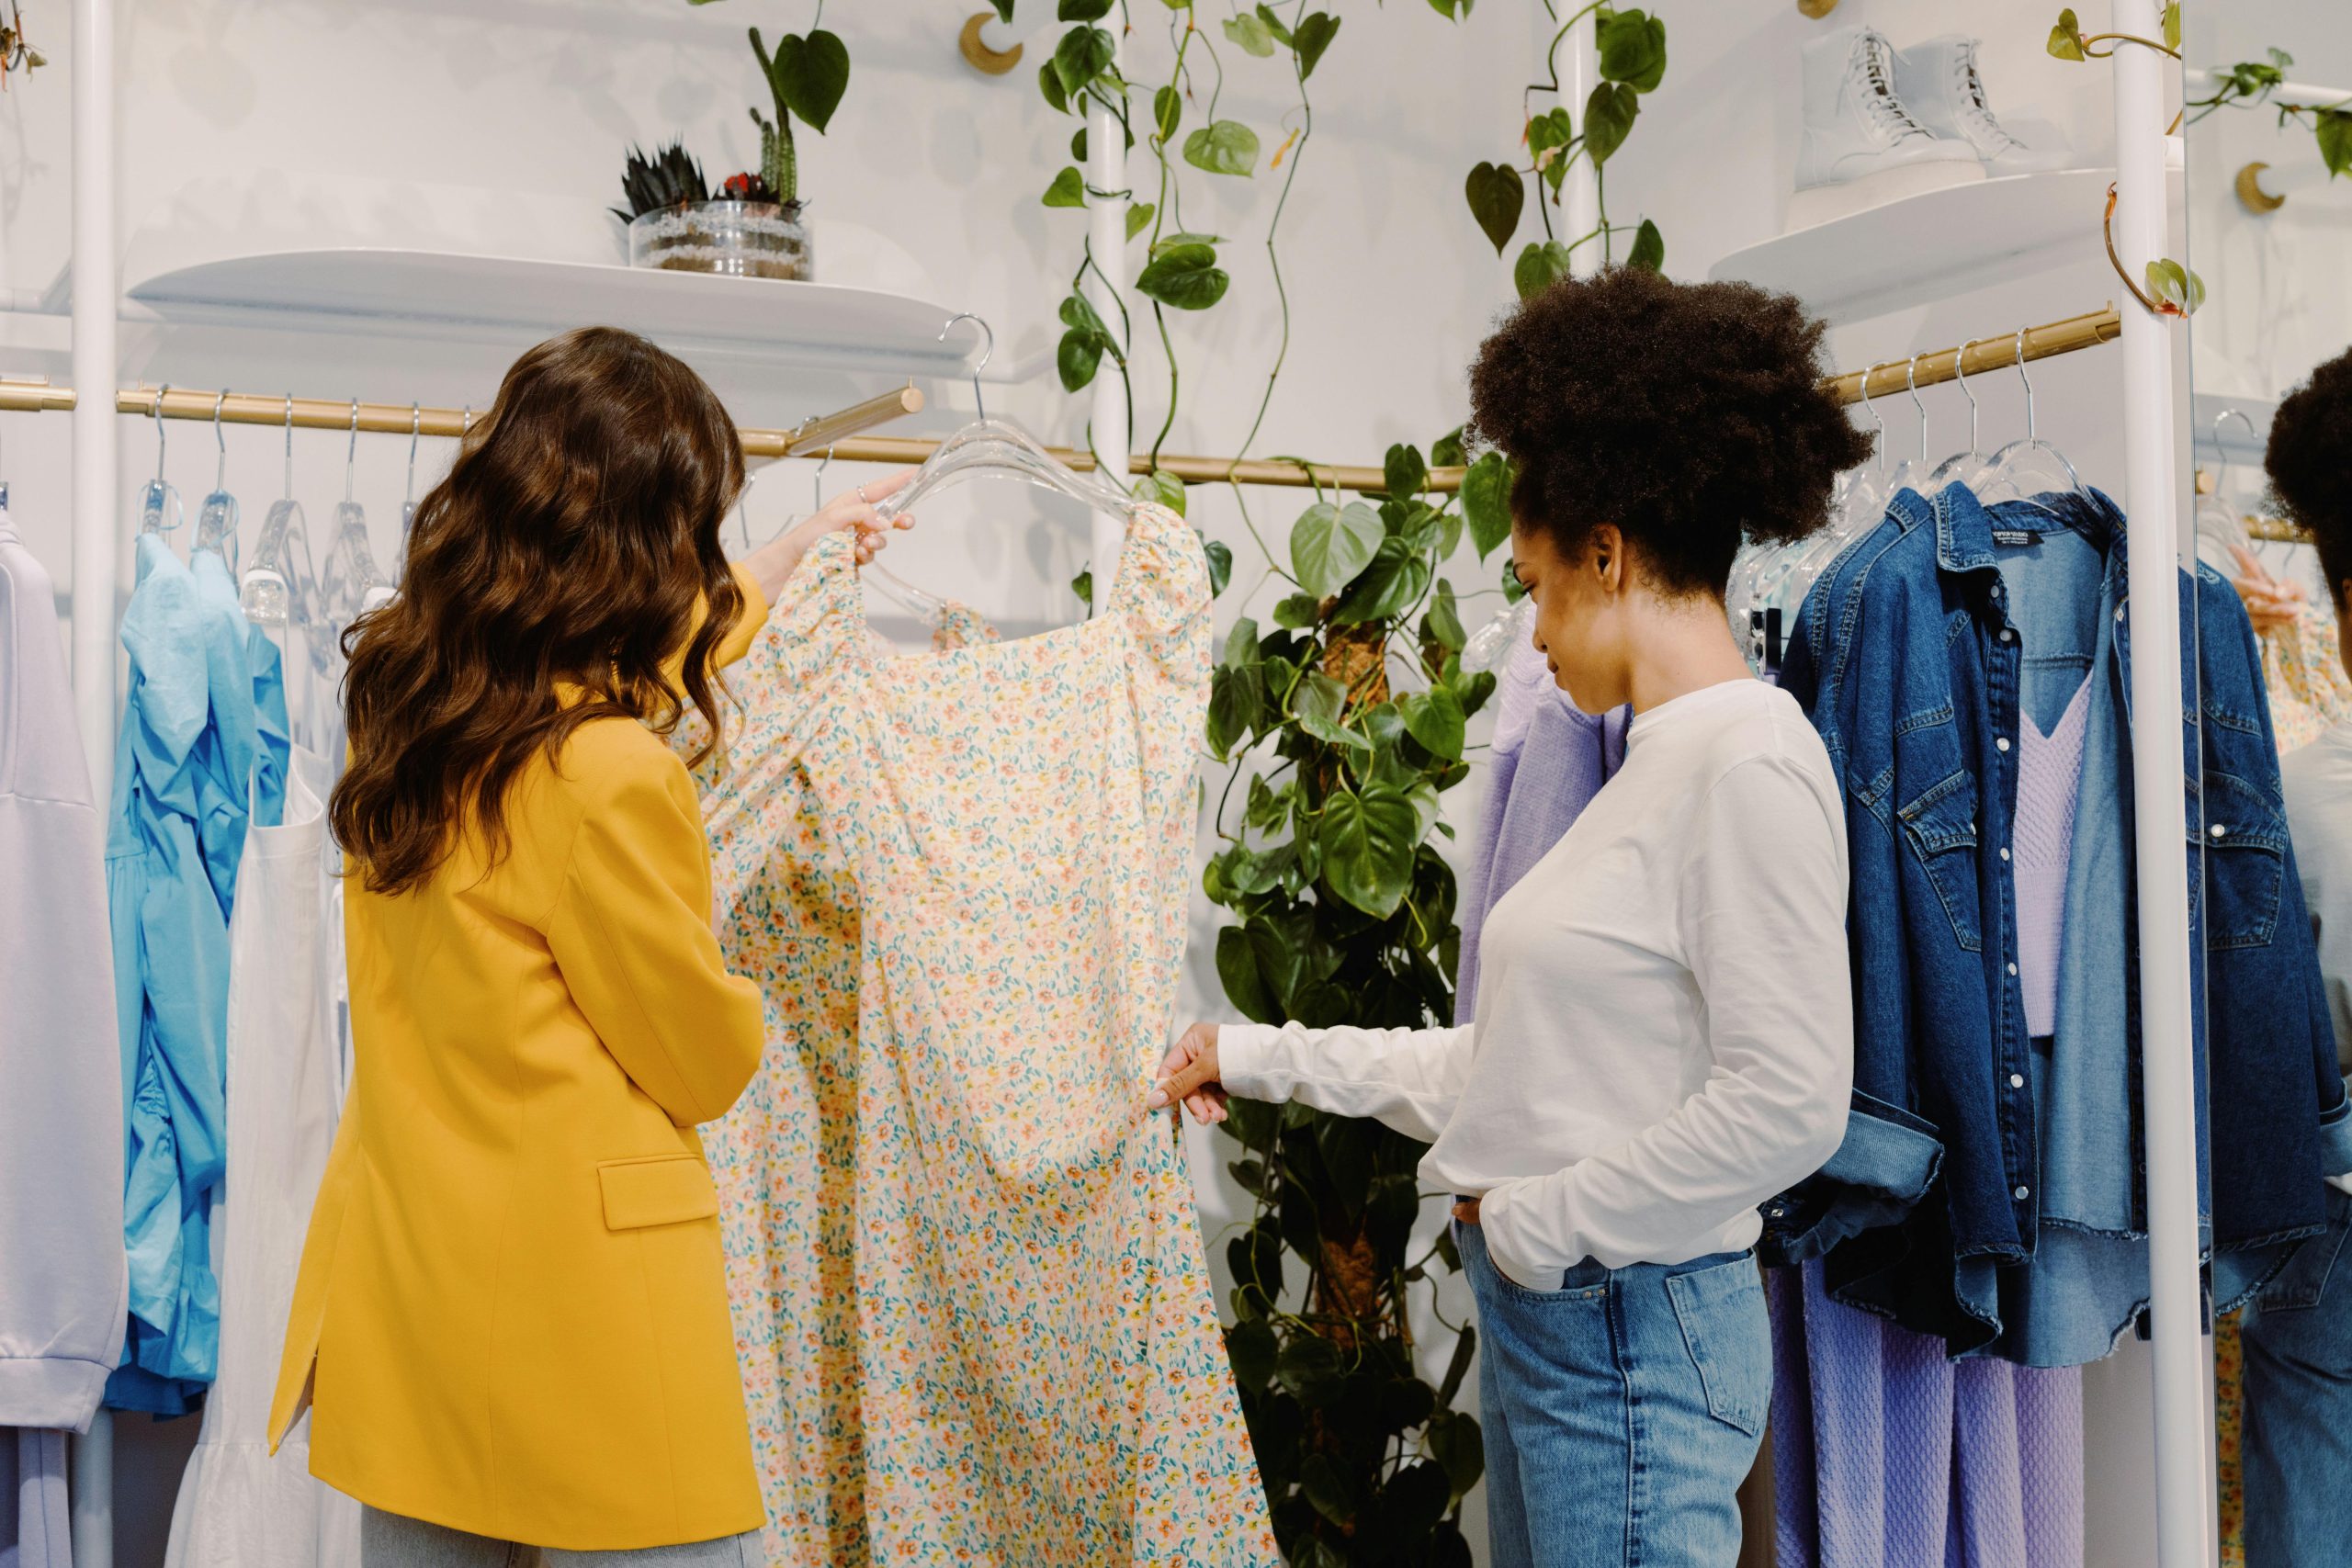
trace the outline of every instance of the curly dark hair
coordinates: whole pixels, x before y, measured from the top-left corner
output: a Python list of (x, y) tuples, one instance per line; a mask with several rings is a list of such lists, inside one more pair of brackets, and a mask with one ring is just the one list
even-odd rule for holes
[(2265, 460), (2274, 507), (2279, 514), (2312, 533), (2331, 594), (2341, 608), (2346, 603), (2345, 582), (2352, 574), (2352, 350), (2316, 367), (2308, 381), (2281, 401), (2272, 419)]
[(1473, 431), (1505, 453), (1518, 470), (1510, 502), (1519, 526), (1542, 529), (1564, 557), (1580, 556), (1594, 526), (1616, 524), (1647, 579), (1668, 594), (1722, 593), (1742, 539), (1793, 542), (1825, 526), (1835, 475), (1867, 459), (1871, 443), (1820, 385), (1823, 323), (1808, 318), (1798, 299), (1738, 283), (1677, 283), (1645, 268), (1616, 267), (1588, 279), (1563, 279), (1520, 304), (1482, 346), (1470, 374)]

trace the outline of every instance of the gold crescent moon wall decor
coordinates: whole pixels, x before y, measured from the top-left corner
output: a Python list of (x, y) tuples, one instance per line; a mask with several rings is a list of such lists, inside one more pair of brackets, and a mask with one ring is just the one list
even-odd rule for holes
[(1798, 9), (1808, 17), (1817, 19), (1825, 17), (1837, 8), (1839, 0), (1798, 0)]
[(994, 12), (984, 11), (970, 16), (963, 25), (958, 40), (959, 51), (965, 60), (977, 70), (990, 75), (1002, 75), (1012, 70), (1022, 59), (1024, 46), (1016, 42), (1009, 51), (996, 51), (985, 41), (981, 32), (987, 23), (997, 18)]
[(2264, 215), (2277, 210), (2285, 204), (2286, 197), (2282, 195), (2274, 196), (2262, 189), (2258, 176), (2270, 166), (2265, 162), (2250, 162), (2238, 171), (2234, 182), (2236, 196), (2248, 211), (2257, 215)]

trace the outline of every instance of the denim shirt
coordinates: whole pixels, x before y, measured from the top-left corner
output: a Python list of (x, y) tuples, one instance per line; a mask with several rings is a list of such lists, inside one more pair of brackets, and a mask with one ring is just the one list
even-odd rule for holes
[[(1882, 525), (1846, 550), (1807, 598), (1781, 678), (1818, 726), (1849, 797), (1857, 1089), (1847, 1144), (1821, 1174), (1768, 1208), (1767, 1252), (1790, 1259), (1827, 1254), (1832, 1293), (1946, 1338), (1954, 1355), (1988, 1349), (2045, 1366), (2100, 1355), (2145, 1299), (2129, 736), (2129, 661), (2124, 527), (2112, 503), (2098, 494), (1985, 508), (1957, 486), (1933, 500), (1901, 491)], [(2213, 1240), (2222, 1248), (2260, 1249), (2313, 1233), (2324, 1219), (2320, 1173), (2352, 1163), (2345, 1095), (2284, 826), (2276, 761), (2251, 629), (2227, 584), (2204, 570), (2181, 579), (2183, 623), (2202, 628), (2184, 655), (2184, 681), (2201, 696), (2205, 723), (2185, 711), (2186, 738), (2205, 781), (2186, 779), (2189, 813), (2192, 887), (2192, 941), (2204, 946), (2214, 1006), (2198, 986), (2199, 1061), (2209, 1068)], [(2044, 1057), (2028, 1039), (2018, 971), (2018, 908), (2006, 851), (2014, 820), (2020, 713), (2044, 722), (2084, 679), (2091, 682), (2081, 800), (2069, 861), (2055, 1050)]]

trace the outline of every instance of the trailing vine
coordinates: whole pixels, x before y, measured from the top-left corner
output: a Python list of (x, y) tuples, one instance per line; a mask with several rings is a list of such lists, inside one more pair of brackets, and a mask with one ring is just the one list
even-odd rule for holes
[[(1605, 165), (1629, 137), (1639, 114), (1641, 98), (1662, 84), (1667, 63), (1665, 22), (1639, 9), (1617, 10), (1603, 0), (1593, 0), (1561, 19), (1555, 0), (1544, 0), (1547, 12), (1558, 23), (1544, 54), (1545, 81), (1528, 84), (1522, 92), (1522, 145), (1527, 162), (1523, 169), (1513, 160), (1477, 163), (1464, 180), (1464, 196), (1474, 218), (1500, 257), (1519, 230), (1532, 179), (1544, 237), (1524, 246), (1512, 269), (1515, 290), (1522, 299), (1571, 272), (1577, 251), (1598, 242), (1604, 265), (1615, 261), (1614, 236), (1630, 227), (1635, 235), (1624, 261), (1656, 270), (1664, 263), (1664, 238), (1646, 217), (1636, 225), (1615, 225), (1607, 215)], [(1539, 96), (1560, 98), (1559, 51), (1574, 29), (1589, 19), (1595, 28), (1599, 81), (1581, 107), (1580, 119), (1562, 102), (1539, 114), (1534, 102)], [(1552, 210), (1561, 207), (1566, 176), (1580, 158), (1590, 164), (1599, 207), (1597, 226), (1565, 241), (1555, 231)]]
[[(1165, 403), (1145, 451), (1155, 463), (1171, 430), (1184, 384), (1177, 323), (1227, 299), (1229, 239), (1186, 224), (1189, 182), (1282, 173), (1262, 243), (1280, 328), (1250, 425), (1226, 477), (1268, 575), (1289, 583), (1269, 632), (1245, 617), (1231, 631), (1214, 676), (1205, 745), (1228, 773), (1216, 809), (1222, 849), (1204, 871), (1206, 894), (1237, 918), (1218, 939), (1217, 971), (1230, 1003), (1247, 1017), (1393, 1026), (1449, 1019), (1457, 942), (1453, 874), (1434, 847), (1440, 795), (1466, 777), (1464, 726), (1492, 693), (1493, 677), (1463, 670), (1464, 635), (1453, 585), (1437, 573), (1467, 530), (1484, 556), (1508, 535), (1507, 474), (1498, 455), (1468, 466), (1458, 499), (1431, 494), (1428, 458), (1408, 446), (1390, 449), (1378, 502), (1316, 492), (1279, 551), (1260, 530), (1237, 474), (1264, 428), (1291, 348), (1291, 304), (1277, 240), (1315, 129), (1310, 81), (1341, 30), (1341, 19), (1305, 0), (1237, 7), (1212, 25), (1190, 0), (1166, 0), (1166, 64), (1145, 80), (1121, 77), (1112, 27), (1131, 28), (1124, 0), (1056, 0), (1063, 30), (1036, 81), (1056, 111), (1081, 118), (1095, 107), (1152, 162), (1138, 190), (1107, 192), (1088, 184), (1090, 126), (1080, 126), (1041, 199), (1057, 209), (1127, 197), (1126, 242), (1145, 247), (1132, 288), (1142, 308), (1109, 322), (1082, 289), (1101, 263), (1087, 240), (1060, 307), (1057, 372), (1071, 394), (1108, 373), (1131, 380), (1144, 308), (1165, 363)], [(1239, 1105), (1225, 1130), (1242, 1145), (1230, 1168), (1255, 1208), (1225, 1247), (1234, 1280), (1227, 1344), (1282, 1550), (1295, 1568), (1468, 1562), (1458, 1515), (1484, 1464), (1476, 1420), (1453, 1407), (1476, 1343), (1469, 1325), (1450, 1325), (1449, 1371), (1435, 1384), (1420, 1379), (1408, 1303), (1460, 1262), (1444, 1236), (1413, 1256), (1421, 1145), (1378, 1125), (1293, 1108)], [(1222, 112), (1228, 73), (1254, 61), (1285, 65), (1295, 98), (1272, 135)], [(1182, 513), (1184, 485), (1152, 468), (1136, 488)], [(1635, 19), (1657, 68), (1619, 66), (1651, 86), (1662, 66), (1662, 29)], [(1231, 553), (1209, 542), (1212, 582), (1221, 592), (1231, 573)], [(1430, 457), (1464, 465), (1458, 437), (1445, 437)], [(1660, 244), (1647, 224), (1636, 247), (1653, 265)], [(1469, 0), (1431, 0), (1440, 14), (1458, 20)], [(991, 0), (1009, 21), (1014, 0)]]

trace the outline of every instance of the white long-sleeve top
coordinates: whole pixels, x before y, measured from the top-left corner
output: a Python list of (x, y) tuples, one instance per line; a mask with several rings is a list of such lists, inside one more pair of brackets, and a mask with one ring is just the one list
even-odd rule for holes
[(1787, 693), (1743, 679), (1701, 689), (1637, 715), (1629, 730), (1625, 762), (1563, 839), (1487, 915), (1475, 1024), (1421, 1031), (1225, 1025), (1218, 1035), (1222, 1082), (1233, 1093), (1375, 1119), (1433, 1145), (1420, 1167), (1425, 1182), (1481, 1200), (1483, 1233), (1498, 1269), (1521, 1285), (1548, 1290), (1577, 1262), (1670, 1264), (1752, 1246), (1761, 1230), (1757, 1205), (1817, 1169), (1838, 1147), (1846, 1122), (1852, 1075), (1852, 1016), (1846, 924), (1848, 859), (1839, 793), (1821, 739)]

